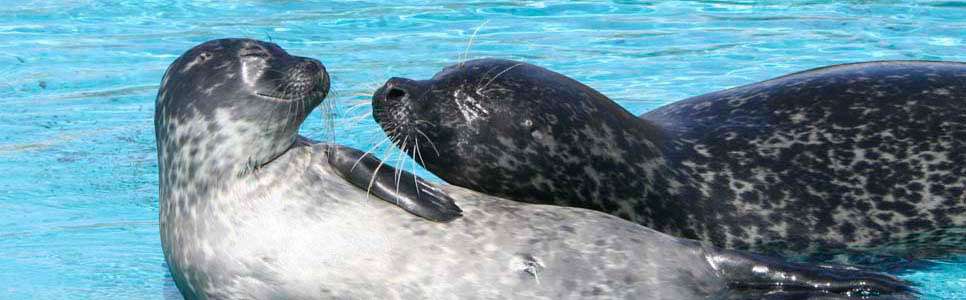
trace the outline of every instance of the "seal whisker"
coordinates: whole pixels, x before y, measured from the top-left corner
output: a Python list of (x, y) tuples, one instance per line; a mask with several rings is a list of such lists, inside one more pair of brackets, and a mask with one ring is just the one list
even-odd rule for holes
[(409, 136), (407, 134), (402, 145), (397, 153), (396, 160), (397, 166), (395, 171), (396, 187), (396, 193), (398, 194), (399, 187), (402, 173), (402, 169), (404, 166), (401, 162), (403, 153), (406, 153), (406, 149)]
[(417, 197), (419, 197), (419, 187), (417, 179), (415, 167), (417, 163), (416, 163), (415, 159), (418, 155), (421, 161), (421, 154), (419, 154), (419, 150), (418, 146), (419, 142), (418, 140), (418, 136), (414, 136), (413, 153), (411, 156), (413, 156), (413, 159), (411, 161), (411, 172), (413, 175), (414, 185), (417, 187), (416, 190)]
[[(359, 99), (361, 100), (358, 100), (346, 101), (351, 104), (362, 104), (371, 105), (371, 100), (367, 99)], [(352, 97), (356, 97), (365, 96), (364, 94), (354, 94), (356, 95), (352, 95)], [(371, 95), (372, 94), (368, 95), (371, 96)], [(353, 98), (348, 98), (351, 99)]]
[(292, 101), (291, 103), (290, 101), (286, 107), (286, 120), (289, 125), (290, 127), (293, 122), (291, 122), (295, 119), (291, 117), (291, 113), (293, 112), (293, 107), (295, 106), (297, 101)]
[[(379, 174), (379, 171), (384, 164), (386, 160), (382, 159), (377, 166), (373, 172), (367, 187), (366, 192), (366, 198), (365, 200), (367, 203), (371, 194), (371, 190), (377, 175)], [(381, 157), (388, 158), (387, 154), (395, 148), (393, 147), (387, 147), (387, 148)], [(394, 203), (398, 204), (398, 198), (392, 199)], [(388, 200), (390, 199), (385, 199)]]
[(358, 104), (371, 105), (371, 100), (369, 99), (356, 99), (356, 97), (361, 97), (364, 95), (354, 95), (349, 98), (345, 101), (349, 104), (355, 105)]
[(413, 160), (415, 163), (415, 160), (418, 156), (418, 158), (420, 161), (421, 165), (425, 166), (425, 162), (422, 157), (421, 152), (419, 149), (418, 144), (418, 136), (415, 136), (416, 143), (415, 141), (414, 146), (414, 151), (415, 155)]
[(364, 104), (357, 104), (349, 107), (346, 111), (348, 113), (352, 112), (358, 109), (366, 106), (371, 104), (366, 103)]
[(383, 138), (380, 142), (374, 145), (364, 152), (364, 154), (360, 156), (360, 158), (356, 160), (350, 169), (350, 171), (355, 169), (355, 168), (359, 163), (362, 159), (371, 154), (372, 151), (376, 149), (382, 145), (391, 139), (388, 136)]
[(525, 63), (521, 62), (513, 65), (502, 71), (489, 80), (488, 82), (481, 87), (477, 89), (477, 94), (479, 94), (481, 90), (483, 90), (496, 79), (500, 76), (512, 69)]
[(491, 72), (500, 68), (497, 66), (490, 68), (488, 71), (481, 76), (479, 81), (475, 84), (478, 86), (479, 86), (484, 82), (482, 81), (486, 80), (488, 75), (490, 75)]
[[(350, 106), (349, 106), (343, 110), (343, 114), (347, 116), (351, 116), (355, 114), (360, 110), (358, 109), (365, 107), (364, 105), (352, 105)], [(363, 110), (371, 113), (372, 111), (370, 108), (369, 110)]]
[(469, 52), (476, 37), (478, 33), (489, 21), (490, 20), (486, 20), (476, 28), (473, 33), (470, 37), (466, 48), (463, 53), (461, 58), (458, 58), (459, 62), (459, 66), (462, 67), (467, 59), (468, 59)]
[(362, 115), (350, 118), (348, 121), (354, 124), (355, 123), (357, 123), (368, 117), (372, 115), (372, 113), (371, 111)]
[(417, 119), (412, 121), (416, 124), (424, 125), (428, 125), (434, 127), (438, 126), (437, 125), (433, 123), (423, 120), (421, 120)]
[[(373, 93), (371, 92), (358, 92), (356, 93), (351, 94), (348, 96), (357, 97), (371, 97)], [(371, 91), (374, 91), (376, 89), (371, 89)]]
[(437, 155), (438, 158), (440, 155), (440, 151), (439, 153), (438, 149), (431, 139), (424, 133), (419, 129), (417, 128), (413, 128), (417, 131), (416, 132), (424, 136), (433, 148)]
[(325, 133), (326, 137), (330, 142), (335, 140), (335, 117), (336, 112), (334, 112), (335, 108), (334, 103), (327, 103), (323, 102), (321, 111), (323, 120), (325, 127)]

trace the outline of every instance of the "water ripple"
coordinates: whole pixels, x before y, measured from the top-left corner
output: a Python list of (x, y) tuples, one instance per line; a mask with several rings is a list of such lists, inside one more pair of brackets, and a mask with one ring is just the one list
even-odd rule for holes
[[(337, 105), (337, 111), (364, 100), (391, 75), (425, 79), (466, 52), (467, 38), (485, 21), (468, 56), (511, 58), (535, 63), (576, 78), (612, 97), (632, 112), (641, 113), (671, 101), (823, 65), (868, 60), (899, 59), (966, 60), (966, 3), (959, 1), (707, 1), (379, 1), (202, 1), (10, 0), (0, 7), (0, 116), (0, 258), (0, 264), (0, 281), (10, 288), (0, 290), (0, 298), (153, 298), (178, 297), (164, 266), (155, 224), (146, 221), (157, 217), (157, 180), (152, 117), (155, 92), (166, 66), (189, 47), (212, 38), (245, 37), (272, 40), (293, 54), (320, 58), (331, 72), (333, 91), (328, 101)], [(936, 267), (902, 275), (921, 284), (926, 297), (951, 297), (962, 290), (966, 261), (942, 260)], [(382, 138), (381, 130), (369, 117), (353, 121), (368, 108), (335, 115), (341, 131), (335, 142), (366, 149)], [(312, 113), (301, 130), (307, 136), (324, 137), (322, 114)]]

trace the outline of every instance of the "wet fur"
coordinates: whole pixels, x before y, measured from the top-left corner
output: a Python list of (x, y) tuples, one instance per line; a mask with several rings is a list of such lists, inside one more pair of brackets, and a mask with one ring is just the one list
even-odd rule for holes
[(441, 154), (416, 160), (449, 183), (525, 202), (574, 206), (604, 211), (677, 236), (706, 240), (722, 247), (800, 255), (874, 250), (882, 254), (926, 256), (966, 250), (966, 163), (966, 97), (966, 64), (935, 62), (876, 62), (826, 67), (675, 102), (637, 117), (598, 92), (570, 78), (527, 63), (484, 58), (446, 68), (430, 80), (391, 79), (374, 97), (374, 116), (387, 131), (427, 134), (421, 147), (435, 146)]
[[(296, 134), (303, 117), (319, 103), (308, 101), (300, 113), (285, 109), (290, 105), (257, 95), (261, 80), (230, 68), (207, 68), (239, 60), (233, 56), (250, 47), (264, 50), (274, 45), (252, 40), (216, 40), (194, 48), (176, 61), (166, 74), (159, 92), (155, 121), (159, 156), (161, 241), (165, 257), (178, 288), (186, 299), (411, 299), (434, 298), (484, 299), (505, 298), (555, 299), (569, 298), (698, 299), (735, 293), (759, 295), (787, 291), (821, 296), (854, 293), (896, 293), (900, 298), (910, 296), (907, 284), (891, 277), (844, 268), (789, 264), (770, 258), (717, 249), (690, 240), (678, 239), (603, 213), (576, 208), (523, 204), (448, 186), (441, 189), (458, 200), (466, 216), (447, 223), (430, 222), (383, 201), (367, 201), (368, 192), (342, 176), (343, 168), (332, 164), (329, 155), (335, 145), (314, 143)], [(211, 55), (205, 64), (189, 64), (195, 58)], [(318, 97), (304, 91), (287, 94), (291, 96)], [(188, 72), (177, 72), (190, 65)]]

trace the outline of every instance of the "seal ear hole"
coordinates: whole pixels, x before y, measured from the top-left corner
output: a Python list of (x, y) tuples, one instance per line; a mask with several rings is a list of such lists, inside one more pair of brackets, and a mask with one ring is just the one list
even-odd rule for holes
[(199, 54), (199, 56), (200, 62), (205, 62), (212, 57), (212, 53), (206, 51)]
[(397, 101), (401, 100), (405, 98), (407, 94), (404, 90), (399, 88), (393, 87), (394, 88), (390, 88), (386, 95), (387, 100)]

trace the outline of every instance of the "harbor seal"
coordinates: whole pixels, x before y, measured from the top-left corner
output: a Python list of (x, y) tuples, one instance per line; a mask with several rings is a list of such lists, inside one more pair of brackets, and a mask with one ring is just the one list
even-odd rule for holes
[(374, 118), (397, 138), (408, 137), (423, 151), (414, 159), (448, 183), (525, 202), (574, 206), (604, 211), (676, 236), (705, 240), (722, 247), (802, 256), (869, 251), (883, 255), (926, 256), (966, 249), (966, 63), (901, 61), (848, 64), (815, 69), (675, 102), (636, 117), (599, 92), (571, 78), (531, 64), (501, 59), (480, 59), (445, 68), (430, 80), (391, 79), (373, 95)]
[(179, 290), (186, 299), (423, 299), (588, 298), (689, 299), (770, 294), (840, 296), (874, 294), (891, 297), (914, 297), (906, 283), (889, 276), (843, 267), (794, 264), (766, 257), (711, 247), (692, 240), (678, 239), (606, 214), (585, 209), (526, 204), (484, 195), (452, 186), (436, 187), (403, 172), (401, 182), (410, 181), (414, 192), (438, 193), (427, 200), (400, 192), (432, 213), (449, 211), (430, 204), (452, 199), (459, 201), (464, 216), (433, 223), (417, 209), (413, 214), (401, 212), (393, 201), (366, 201), (367, 189), (356, 184), (352, 166), (359, 156), (298, 137), (297, 129), (308, 112), (318, 105), (327, 90), (325, 71), (317, 61), (289, 55), (275, 45), (243, 38), (211, 41), (191, 49), (172, 64), (161, 83), (156, 110), (156, 131), (159, 155), (161, 240), (165, 257)]

